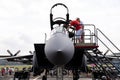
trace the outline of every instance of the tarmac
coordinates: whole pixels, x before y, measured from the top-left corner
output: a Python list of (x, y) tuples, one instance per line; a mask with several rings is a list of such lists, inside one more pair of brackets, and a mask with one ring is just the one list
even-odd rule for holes
[[(13, 80), (13, 77), (9, 76), (5, 76), (7, 77), (3, 76), (5, 77), (1, 76), (0, 75), (0, 80)], [(32, 77), (28, 80), (42, 80), (42, 78), (43, 77), (39, 76), (34, 78)], [(63, 80), (73, 80), (73, 78), (71, 77), (64, 77)], [(57, 80), (57, 78), (53, 77), (48, 77), (47, 80)], [(92, 80), (92, 78), (79, 78), (79, 80)], [(17, 78), (14, 80), (19, 80)]]
[[(0, 80), (13, 80), (13, 78), (0, 78)], [(79, 80), (93, 80), (90, 78), (79, 78)], [(29, 80), (43, 80), (41, 78), (37, 79), (30, 78)], [(49, 78), (46, 80), (58, 80), (55, 78)], [(74, 80), (71, 78), (65, 78), (62, 80)], [(17, 78), (14, 80), (19, 80)]]
[[(10, 75), (6, 75), (2, 76), (0, 74), (0, 80), (13, 80), (14, 76), (14, 74)], [(30, 75), (31, 75), (29, 80), (42, 80), (42, 76), (46, 73), (43, 73), (39, 76), (33, 77), (32, 74), (33, 76), (32, 72)], [(63, 76), (63, 80), (73, 80), (73, 76), (71, 74), (69, 75), (65, 75)], [(92, 78), (89, 78), (82, 75), (84, 74), (80, 75), (80, 76), (79, 80), (92, 80)], [(52, 76), (48, 75), (47, 78), (47, 80), (58, 80), (55, 75)], [(17, 80), (18, 80), (18, 78), (14, 79)], [(22, 78), (22, 80), (23, 80), (23, 79)]]
[[(68, 76), (66, 76), (62, 78), (64, 79), (62, 80), (73, 80), (73, 78)], [(29, 79), (32, 80), (42, 80), (42, 77), (40, 76), (37, 77), (33, 79)], [(57, 80), (57, 78), (55, 77), (48, 77), (47, 80)], [(92, 80), (92, 78), (79, 78), (79, 80)]]
[[(93, 80), (90, 78), (79, 78), (79, 80)], [(49, 78), (46, 80), (58, 80), (55, 78)], [(65, 78), (62, 80), (74, 80), (71, 78)], [(29, 79), (32, 80), (43, 80), (41, 79)]]

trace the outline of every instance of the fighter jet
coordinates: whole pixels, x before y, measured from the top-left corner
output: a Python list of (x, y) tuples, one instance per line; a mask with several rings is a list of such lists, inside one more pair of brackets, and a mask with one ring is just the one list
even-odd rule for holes
[[(50, 11), (50, 17), (51, 33), (52, 33), (50, 38), (47, 40), (45, 44), (39, 44), (35, 43), (34, 45), (35, 49), (35, 54), (33, 56), (33, 71), (34, 75), (39, 75), (42, 69), (50, 70), (56, 66), (61, 66), (65, 69), (69, 70), (73, 70), (73, 73), (74, 71), (76, 76), (78, 73), (78, 69), (83, 69), (81, 70), (85, 71), (87, 62), (86, 64), (87, 59), (86, 58), (84, 54), (83, 56), (84, 50), (82, 50), (76, 47), (75, 46), (74, 42), (69, 35), (69, 32), (64, 25), (69, 25), (69, 11), (66, 5), (65, 5), (61, 3), (56, 3), (58, 4), (53, 5)], [(66, 9), (67, 10), (66, 19), (61, 17), (58, 17), (53, 19), (53, 15), (52, 10), (55, 6), (56, 7), (58, 6), (64, 6)]]

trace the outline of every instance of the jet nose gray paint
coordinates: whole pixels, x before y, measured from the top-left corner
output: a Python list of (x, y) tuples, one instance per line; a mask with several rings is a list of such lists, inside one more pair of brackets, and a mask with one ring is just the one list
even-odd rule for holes
[(56, 65), (60, 66), (65, 64), (69, 62), (72, 58), (74, 54), (74, 47), (73, 42), (68, 38), (69, 37), (62, 33), (58, 33), (54, 34), (46, 43), (45, 48), (45, 54), (48, 60), (55, 65)]

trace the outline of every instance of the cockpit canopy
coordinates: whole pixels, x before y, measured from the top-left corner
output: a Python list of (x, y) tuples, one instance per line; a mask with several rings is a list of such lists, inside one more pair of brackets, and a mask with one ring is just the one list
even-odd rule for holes
[(62, 33), (66, 35), (68, 35), (68, 31), (61, 25), (62, 26), (58, 26), (54, 27), (54, 28), (51, 32), (51, 36), (57, 33)]

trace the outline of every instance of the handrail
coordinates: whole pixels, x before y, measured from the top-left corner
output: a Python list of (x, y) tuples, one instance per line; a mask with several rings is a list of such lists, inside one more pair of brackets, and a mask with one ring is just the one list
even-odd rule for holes
[[(87, 35), (84, 34), (80, 36), (84, 36), (84, 40), (86, 40), (85, 36), (90, 36), (90, 43), (94, 42), (93, 41), (92, 37), (91, 36), (93, 36), (95, 35), (92, 35), (92, 33), (90, 29), (85, 29), (84, 28), (83, 33), (86, 31), (89, 31), (89, 34)], [(75, 36), (79, 36), (81, 35), (76, 35), (73, 37), (75, 40)], [(74, 33), (75, 35), (75, 31), (74, 29)]]
[(102, 35), (114, 46), (119, 52), (120, 50), (108, 37), (101, 31), (101, 30), (97, 28), (97, 32), (98, 30), (101, 34), (102, 32)]
[(102, 41), (96, 34), (95, 37), (100, 41), (101, 41), (102, 44), (113, 53), (115, 53)]
[[(81, 36), (85, 37), (84, 36), (90, 36), (90, 43), (92, 43), (95, 42), (97, 46), (97, 43), (98, 42), (95, 36), (96, 35), (96, 28), (94, 24), (80, 24), (86, 27), (83, 29), (83, 34)], [(89, 31), (89, 34), (86, 35), (84, 34), (85, 31)], [(73, 37), (74, 43), (77, 43), (75, 42), (75, 36), (79, 36), (79, 35), (76, 35)], [(86, 28), (88, 26), (88, 27), (92, 27), (90, 30), (89, 28)], [(75, 30), (74, 30), (74, 34), (75, 34)], [(94, 36), (94, 37), (91, 37), (91, 36)], [(84, 38), (83, 39), (84, 40)], [(93, 33), (94, 33), (94, 34)], [(94, 34), (95, 34), (95, 35)]]
[[(94, 31), (91, 33), (94, 33), (96, 35), (97, 35), (96, 26), (93, 24), (82, 24), (85, 26), (93, 26)], [(98, 42), (98, 41), (96, 37), (94, 39), (97, 46)], [(92, 34), (91, 34), (91, 35), (92, 35)]]
[[(115, 47), (115, 44), (104, 34), (101, 30), (97, 28), (96, 31), (97, 31), (97, 35), (95, 35), (98, 40), (101, 41), (102, 44), (109, 50), (110, 50), (110, 51), (116, 58), (117, 57), (118, 60), (119, 59), (118, 56), (115, 56), (117, 55), (103, 42), (98, 36), (98, 32), (100, 32), (112, 45), (119, 51), (120, 51), (116, 45)], [(104, 56), (106, 55), (105, 53)]]
[(90, 29), (84, 29), (84, 33), (85, 31), (89, 31), (89, 35), (83, 35), (85, 34), (81, 35), (84, 36), (84, 40), (86, 40), (85, 36), (90, 36), (90, 43), (94, 42), (93, 41), (92, 36), (91, 38), (92, 34), (92, 33)]

